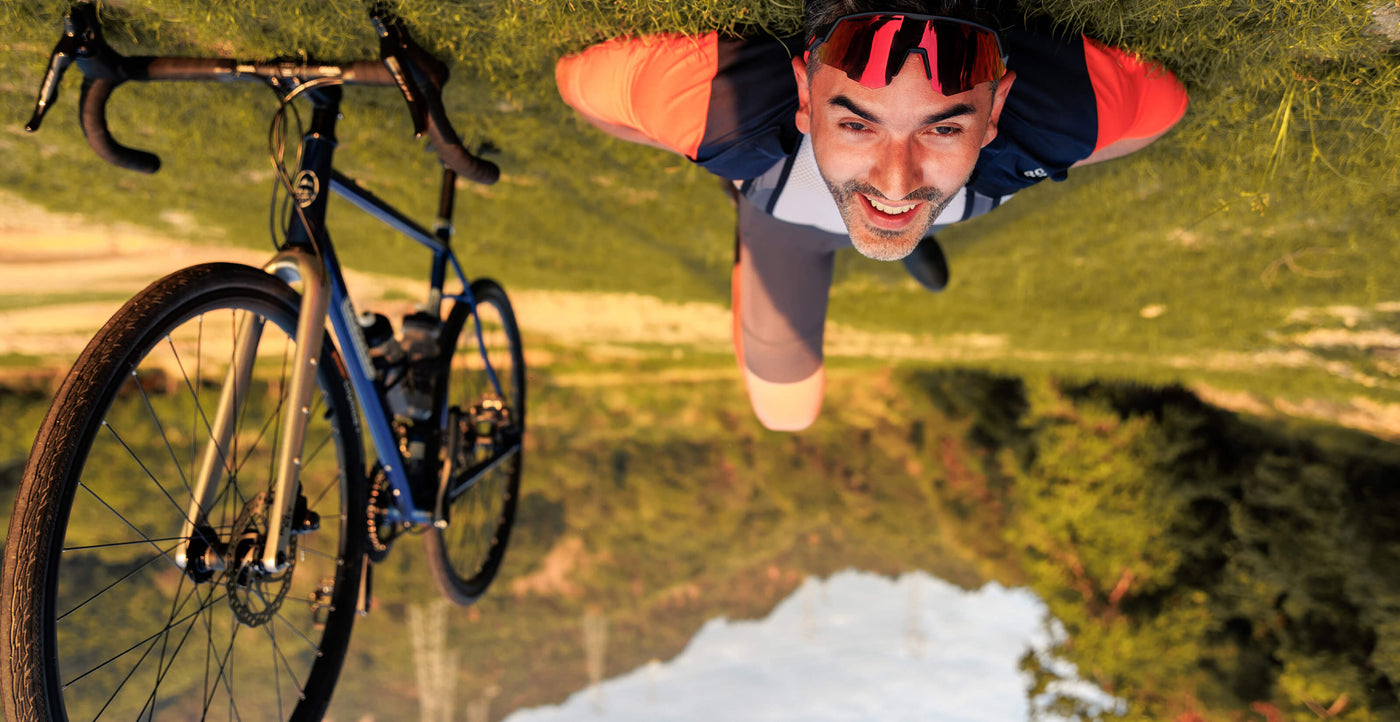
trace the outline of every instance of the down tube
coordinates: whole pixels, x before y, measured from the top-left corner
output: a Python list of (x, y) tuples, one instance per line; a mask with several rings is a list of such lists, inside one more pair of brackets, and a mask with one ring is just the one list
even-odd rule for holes
[(392, 488), (396, 506), (405, 520), (417, 524), (431, 522), (431, 514), (412, 509), (411, 492), (396, 441), (386, 413), (369, 371), (373, 367), (362, 335), (359, 331), (354, 309), (337, 268), (331, 272), (331, 304), (328, 312), (333, 330), (344, 355), (353, 357), (346, 365), (350, 380), (360, 404), (372, 441), (386, 477)]

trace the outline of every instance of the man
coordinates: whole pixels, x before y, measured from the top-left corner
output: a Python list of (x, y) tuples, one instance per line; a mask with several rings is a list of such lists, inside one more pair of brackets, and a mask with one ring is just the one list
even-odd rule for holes
[(946, 262), (930, 232), (994, 209), (1018, 190), (1048, 178), (1063, 181), (1069, 168), (1127, 155), (1153, 142), (1182, 118), (1188, 102), (1183, 87), (1169, 72), (1085, 37), (1064, 37), (1005, 24), (991, 0), (808, 0), (804, 15), (805, 37), (798, 39), (662, 36), (611, 40), (560, 60), (555, 75), (562, 98), (588, 121), (614, 136), (680, 153), (737, 186), (738, 227), (733, 302), (735, 348), (755, 414), (769, 429), (798, 430), (809, 426), (819, 413), (824, 382), (822, 336), (835, 250), (851, 246), (872, 259), (903, 260), (913, 276), (932, 291), (947, 284)]

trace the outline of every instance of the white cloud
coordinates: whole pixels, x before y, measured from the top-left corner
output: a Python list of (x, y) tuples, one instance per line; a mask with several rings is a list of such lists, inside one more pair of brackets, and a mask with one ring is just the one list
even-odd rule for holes
[[(893, 580), (870, 573), (846, 571), (825, 580), (809, 579), (762, 620), (734, 622), (720, 617), (707, 622), (676, 659), (649, 664), (575, 694), (559, 706), (521, 710), (507, 718), (512, 722), (612, 721), (785, 720), (832, 722), (840, 720), (937, 720), (957, 722), (1024, 720), (1030, 717), (1029, 681), (1017, 665), (1028, 649), (1044, 650), (1051, 642), (1052, 627), (1046, 624), (1046, 608), (1030, 591), (990, 584), (970, 593), (918, 571)], [(1074, 683), (1062, 688), (1108, 709), (1116, 706), (1114, 700), (1086, 683)], [(1074, 669), (1060, 662), (1058, 671), (1072, 675)]]

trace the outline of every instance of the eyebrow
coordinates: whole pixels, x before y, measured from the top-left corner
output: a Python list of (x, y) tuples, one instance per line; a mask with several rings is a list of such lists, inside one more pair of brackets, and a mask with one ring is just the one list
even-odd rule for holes
[[(855, 115), (871, 123), (879, 124), (882, 122), (874, 114), (858, 105), (847, 96), (839, 94), (827, 101), (829, 105), (843, 108)], [(921, 125), (932, 125), (958, 116), (974, 114), (976, 111), (975, 107), (967, 103), (959, 103), (940, 112), (928, 115), (923, 121)]]

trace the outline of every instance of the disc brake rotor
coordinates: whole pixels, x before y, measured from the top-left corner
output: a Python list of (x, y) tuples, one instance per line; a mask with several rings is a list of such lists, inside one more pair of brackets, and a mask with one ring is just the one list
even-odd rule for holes
[(266, 493), (260, 493), (245, 505), (233, 528), (239, 531), (231, 544), (226, 558), (227, 572), (225, 583), (230, 607), (239, 621), (248, 627), (257, 627), (271, 620), (278, 611), (288, 592), (296, 562), (297, 536), (288, 538), (288, 565), (276, 573), (268, 573), (261, 568), (260, 560), (267, 541), (268, 522)]

